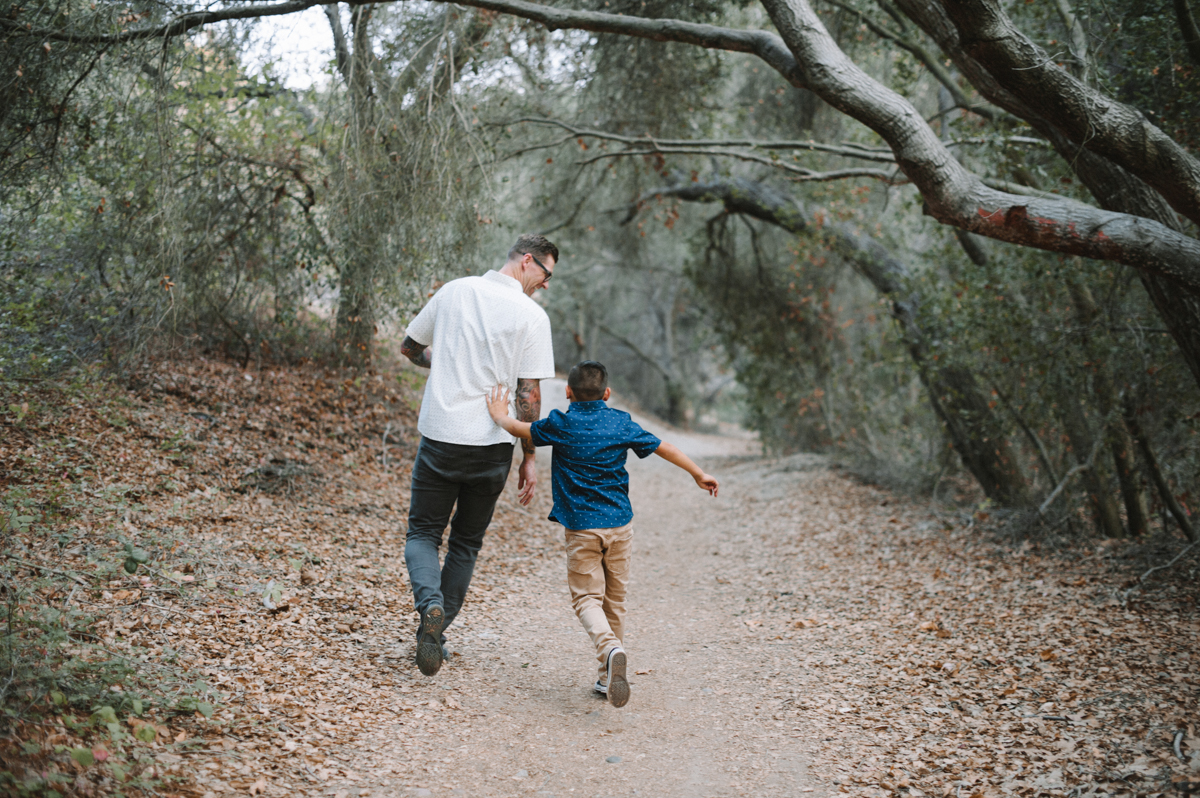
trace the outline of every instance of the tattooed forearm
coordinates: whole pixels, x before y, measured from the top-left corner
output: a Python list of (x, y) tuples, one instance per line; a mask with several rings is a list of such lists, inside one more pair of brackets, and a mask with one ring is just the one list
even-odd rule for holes
[(411, 338), (406, 336), (403, 341), (401, 347), (401, 353), (417, 366), (424, 368), (431, 368), (431, 356), (426, 345), (418, 343)]
[[(532, 423), (537, 421), (540, 417), (541, 394), (540, 393), (540, 380), (522, 379), (518, 378), (515, 396), (516, 414), (519, 421)], [(522, 439), (522, 450), (528, 456), (534, 455), (536, 449), (531, 440)]]

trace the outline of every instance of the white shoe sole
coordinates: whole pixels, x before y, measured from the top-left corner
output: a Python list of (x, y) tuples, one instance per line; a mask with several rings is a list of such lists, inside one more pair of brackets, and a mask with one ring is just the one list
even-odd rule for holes
[(615, 707), (622, 707), (628, 703), (630, 696), (630, 688), (626, 675), (626, 666), (627, 662), (625, 651), (617, 650), (610, 654), (608, 665), (608, 676), (607, 695), (610, 703)]

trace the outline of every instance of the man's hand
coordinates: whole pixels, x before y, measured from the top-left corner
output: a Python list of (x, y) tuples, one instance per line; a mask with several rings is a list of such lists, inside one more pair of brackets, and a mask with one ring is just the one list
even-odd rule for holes
[(503, 426), (502, 419), (508, 418), (509, 391), (501, 385), (496, 385), (487, 397), (487, 404), (490, 415), (497, 424)]
[(401, 345), (401, 353), (413, 363), (419, 367), (426, 368), (431, 368), (431, 355), (426, 345), (418, 343), (410, 337), (406, 336)]
[(532, 499), (536, 482), (536, 465), (534, 456), (526, 455), (519, 468), (518, 491), (518, 498), (521, 506), (527, 506)]
[(705, 473), (701, 473), (693, 477), (697, 485), (708, 492), (715, 498), (718, 494), (719, 483), (717, 479)]

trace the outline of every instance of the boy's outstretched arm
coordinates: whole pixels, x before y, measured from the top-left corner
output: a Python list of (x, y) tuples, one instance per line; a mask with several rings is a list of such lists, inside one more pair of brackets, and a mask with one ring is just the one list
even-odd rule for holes
[(709, 492), (713, 497), (717, 497), (719, 484), (717, 479), (706, 473), (675, 445), (662, 441), (655, 451), (657, 455), (688, 472), (699, 486)]
[(486, 398), (489, 413), (495, 422), (513, 436), (527, 440), (531, 438), (531, 423), (518, 421), (508, 415), (509, 403), (509, 391), (502, 386), (496, 385)]

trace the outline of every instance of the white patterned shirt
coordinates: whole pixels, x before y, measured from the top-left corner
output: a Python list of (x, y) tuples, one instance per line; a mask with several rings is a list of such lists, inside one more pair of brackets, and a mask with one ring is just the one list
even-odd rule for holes
[(545, 311), (523, 291), (519, 281), (494, 270), (483, 275), (459, 278), (444, 284), (408, 326), (406, 336), (429, 348), (432, 366), (426, 383), (417, 426), (423, 436), (445, 443), (480, 446), (516, 442), (490, 416), (484, 399), (493, 386), (505, 385), (514, 395), (518, 379), (540, 380), (555, 377), (550, 321)]

